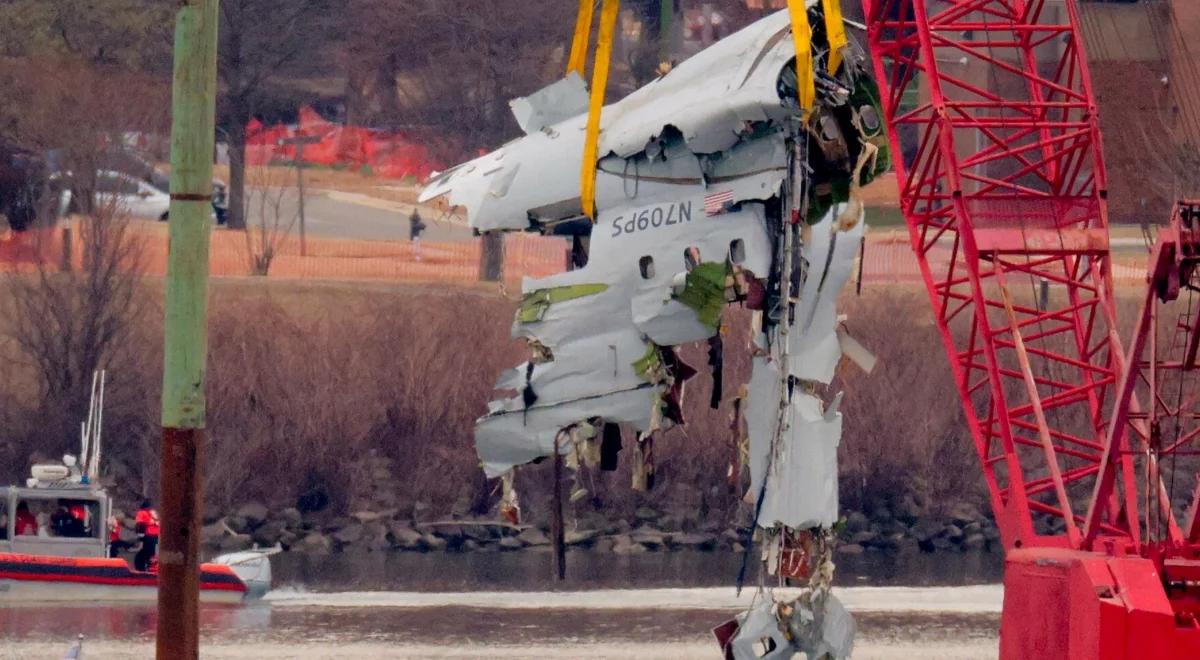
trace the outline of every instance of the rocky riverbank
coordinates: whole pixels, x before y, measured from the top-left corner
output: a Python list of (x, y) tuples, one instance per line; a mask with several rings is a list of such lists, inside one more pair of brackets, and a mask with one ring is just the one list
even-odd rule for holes
[[(403, 514), (397, 509), (359, 511), (344, 517), (299, 512), (295, 507), (272, 511), (260, 503), (249, 503), (203, 527), (202, 543), (207, 552), (212, 553), (281, 545), (286, 551), (319, 554), (353, 551), (382, 552), (495, 552), (546, 549), (552, 542), (547, 526), (512, 525), (491, 520), (464, 518), (422, 521), (420, 505)], [(991, 519), (972, 506), (960, 505), (943, 518), (904, 516), (882, 508), (869, 514), (848, 512), (841, 528), (840, 554), (913, 549), (932, 551), (999, 550), (999, 532)], [(594, 516), (569, 528), (565, 536), (568, 547), (620, 554), (686, 550), (743, 551), (749, 527), (699, 521), (642, 506), (631, 520)]]

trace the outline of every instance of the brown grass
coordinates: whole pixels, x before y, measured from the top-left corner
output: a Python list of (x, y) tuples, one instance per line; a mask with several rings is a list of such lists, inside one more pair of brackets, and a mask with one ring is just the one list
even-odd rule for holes
[[(480, 475), (472, 441), (473, 420), (484, 411), (497, 374), (524, 359), (524, 347), (508, 338), (514, 302), (490, 292), (444, 286), (323, 284), (242, 279), (214, 281), (211, 310), (209, 390), (209, 444), (205, 483), (210, 511), (227, 511), (240, 502), (259, 500), (273, 507), (292, 506), (303, 493), (319, 489), (331, 497), (331, 514), (350, 511), (369, 496), (365, 458), (374, 453), (394, 460), (390, 497), (403, 512), (424, 501), (438, 516), (473, 505), (481, 512), (496, 502)], [(848, 364), (832, 390), (845, 389), (846, 430), (841, 450), (843, 507), (868, 511), (907, 496), (934, 512), (964, 500), (984, 505), (980, 473), (924, 293), (916, 287), (878, 287), (843, 302), (853, 334), (880, 356), (878, 371), (867, 377)], [(711, 380), (705, 369), (705, 346), (684, 346), (682, 358), (702, 371), (687, 387), (687, 426), (668, 431), (657, 443), (659, 486), (647, 495), (630, 491), (628, 438), (621, 471), (584, 476), (584, 484), (594, 497), (573, 505), (573, 515), (586, 516), (595, 507), (626, 514), (642, 504), (725, 522), (739, 513), (739, 496), (724, 480), (730, 449), (727, 403), (718, 411), (708, 409)], [(157, 468), (157, 402), (161, 365), (159, 315), (153, 313), (136, 329), (137, 359), (115, 367), (106, 427), (108, 474), (121, 482), (121, 499), (154, 492)], [(40, 435), (46, 425), (28, 394), (37, 379), (13, 346), (0, 346), (0, 480), (21, 478), (32, 455), (53, 456), (76, 441)], [(524, 470), (517, 479), (526, 512), (534, 522), (548, 519), (549, 469), (544, 465)], [(726, 400), (748, 375), (742, 312), (733, 311), (734, 328), (726, 344)], [(148, 282), (146, 294), (158, 301), (162, 284)]]

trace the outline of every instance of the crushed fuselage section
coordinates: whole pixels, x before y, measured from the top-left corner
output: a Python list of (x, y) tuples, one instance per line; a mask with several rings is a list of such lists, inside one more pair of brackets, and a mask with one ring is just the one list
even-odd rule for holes
[[(652, 488), (654, 471), (652, 444), (655, 434), (683, 422), (685, 381), (695, 372), (676, 355), (678, 346), (705, 340), (718, 355), (730, 304), (753, 310), (753, 367), (734, 432), (741, 446), (746, 500), (754, 509), (757, 555), (771, 575), (808, 582), (804, 596), (750, 611), (733, 626), (728, 647), (735, 657), (749, 657), (742, 642), (774, 625), (788, 643), (770, 658), (817, 650), (838, 658), (848, 656), (854, 623), (829, 591), (834, 526), (838, 519), (837, 450), (842, 434), (841, 394), (828, 391), (848, 341), (837, 312), (838, 296), (852, 276), (865, 229), (858, 188), (889, 167), (875, 87), (858, 57), (849, 57), (836, 76), (821, 73), (817, 108), (803, 120), (796, 101), (795, 52), (785, 11), (731, 36), (605, 111), (598, 166), (596, 223), (585, 223), (586, 263), (571, 271), (523, 282), (523, 297), (512, 332), (531, 346), (531, 359), (502, 375), (496, 387), (509, 395), (492, 402), (475, 430), (478, 452), (488, 477), (504, 477), (506, 507), (514, 508), (512, 472), (520, 466), (559, 453), (583, 464), (615, 469), (622, 427), (636, 432), (634, 487)], [(554, 107), (585, 107), (580, 81), (568, 81), (513, 103), (527, 136), (435, 178), (425, 193), (466, 209), (471, 224), (480, 232), (537, 230), (549, 233), (581, 223), (578, 180), (585, 116), (556, 120)]]

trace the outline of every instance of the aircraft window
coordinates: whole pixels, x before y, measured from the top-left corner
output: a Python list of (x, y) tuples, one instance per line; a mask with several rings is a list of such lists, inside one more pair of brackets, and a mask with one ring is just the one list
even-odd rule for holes
[(643, 256), (639, 261), (639, 266), (642, 278), (647, 280), (652, 279), (655, 275), (655, 270), (653, 258), (650, 256)]
[(695, 247), (689, 247), (684, 252), (685, 265), (689, 272), (695, 268), (701, 262), (701, 254), (699, 248)]
[(737, 264), (741, 264), (745, 259), (745, 250), (744, 241), (741, 239), (737, 239), (731, 242), (729, 258), (732, 263)]

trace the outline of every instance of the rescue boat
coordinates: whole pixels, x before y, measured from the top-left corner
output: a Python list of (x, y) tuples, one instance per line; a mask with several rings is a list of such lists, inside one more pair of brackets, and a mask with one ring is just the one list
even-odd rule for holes
[[(110, 519), (113, 508), (109, 494), (97, 482), (100, 451), (100, 408), (103, 398), (103, 374), (93, 384), (92, 407), (84, 427), (80, 459), (67, 454), (60, 463), (35, 465), (24, 486), (0, 488), (0, 605), (68, 601), (76, 603), (90, 601), (120, 602), (153, 601), (157, 598), (158, 573), (153, 562), (148, 570), (136, 570), (125, 558), (111, 557)], [(234, 604), (264, 595), (271, 585), (270, 556), (279, 550), (253, 550), (219, 556), (200, 567), (200, 602)]]

